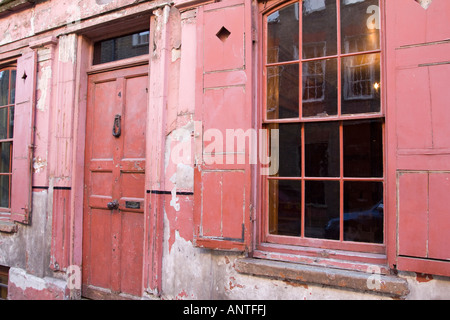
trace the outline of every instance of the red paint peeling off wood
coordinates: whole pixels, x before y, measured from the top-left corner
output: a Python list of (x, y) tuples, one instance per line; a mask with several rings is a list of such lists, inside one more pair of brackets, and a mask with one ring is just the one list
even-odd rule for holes
[(430, 282), (432, 279), (433, 281), (433, 276), (429, 274), (417, 273), (416, 275), (416, 279), (419, 283), (423, 283)]
[(52, 228), (52, 240), (50, 262), (50, 267), (54, 270), (64, 270), (69, 266), (70, 242), (70, 226), (71, 212), (70, 207), (71, 191), (64, 189), (55, 189), (53, 192), (53, 206), (52, 213), (53, 211)]
[(192, 231), (194, 227), (193, 220), (191, 215), (193, 208), (193, 197), (184, 195), (176, 195), (179, 199), (180, 206), (180, 210), (176, 211), (170, 204), (171, 195), (165, 195), (165, 211), (167, 216), (168, 222), (167, 228), (169, 228), (170, 232), (168, 241), (169, 249), (169, 254), (176, 240), (176, 233), (184, 240), (192, 243), (193, 239), (193, 233)]

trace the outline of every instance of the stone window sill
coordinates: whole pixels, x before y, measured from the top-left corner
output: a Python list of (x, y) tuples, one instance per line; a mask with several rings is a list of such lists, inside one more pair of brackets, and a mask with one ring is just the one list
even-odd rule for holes
[(377, 293), (397, 298), (405, 297), (409, 292), (407, 281), (399, 277), (390, 275), (374, 274), (364, 272), (309, 265), (278, 261), (249, 258), (245, 258), (236, 260), (236, 269), (239, 273), (257, 276), (267, 277), (281, 280), (322, 285), (365, 292)]
[(13, 233), (17, 232), (18, 228), (16, 224), (12, 222), (8, 221), (0, 221), (0, 232), (3, 233)]

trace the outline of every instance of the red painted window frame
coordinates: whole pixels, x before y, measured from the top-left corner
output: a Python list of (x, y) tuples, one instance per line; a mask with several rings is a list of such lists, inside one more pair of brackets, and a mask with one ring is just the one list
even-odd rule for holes
[[(266, 115), (266, 67), (293, 63), (293, 61), (267, 64), (266, 62), (267, 16), (276, 11), (297, 2), (301, 4), (301, 0), (279, 0), (259, 4), (258, 22), (260, 27), (259, 36), (259, 62), (258, 67), (260, 76), (257, 80), (260, 102), (258, 112), (258, 127), (262, 128), (265, 124), (276, 123), (306, 123), (318, 121), (336, 121), (370, 119), (380, 119), (384, 122), (382, 126), (383, 138), (383, 177), (375, 180), (383, 182), (383, 194), (385, 207), (384, 214), (384, 242), (380, 244), (348, 242), (342, 241), (342, 231), (340, 241), (332, 240), (272, 235), (268, 235), (268, 221), (267, 178), (258, 174), (257, 182), (258, 186), (257, 194), (259, 201), (259, 217), (254, 238), (255, 242), (253, 257), (302, 262), (310, 261), (307, 257), (314, 257), (318, 255), (326, 258), (330, 257), (330, 250), (332, 250), (332, 257), (342, 260), (373, 263), (387, 265), (387, 225), (388, 221), (386, 203), (387, 170), (386, 165), (386, 140), (384, 119), (386, 111), (386, 90), (381, 90), (380, 103), (380, 113), (375, 113), (347, 116), (341, 115), (341, 90), (338, 90), (338, 115), (334, 117), (320, 118), (302, 118), (302, 99), (299, 95), (299, 116), (297, 120), (287, 119), (267, 120)], [(362, 51), (366, 53), (380, 53), (380, 83), (386, 83), (386, 74), (384, 22), (384, 0), (380, 0), (380, 39), (381, 45), (379, 50), (369, 51)], [(341, 57), (358, 55), (363, 53), (341, 54), (340, 21), (340, 12), (338, 8), (337, 13), (338, 29), (337, 54), (329, 57), (338, 57), (338, 85), (341, 86)], [(343, 194), (342, 184), (343, 180), (359, 180), (357, 179), (344, 179), (341, 174), (340, 179), (331, 179), (341, 183), (340, 189), (341, 207), (340, 212), (342, 229), (342, 216), (343, 212), (342, 205)], [(341, 267), (349, 264), (335, 261), (330, 263)], [(297, 63), (301, 66), (302, 61), (312, 59), (302, 59), (300, 51)], [(342, 150), (342, 124), (340, 124), (340, 147)], [(299, 66), (299, 83), (301, 87), (302, 68)], [(302, 208), (302, 231), (304, 228), (304, 208)], [(299, 12), (299, 27), (301, 31), (301, 12)], [(299, 48), (301, 48), (301, 39), (302, 35), (299, 31)], [(302, 188), (302, 197), (304, 201), (304, 188)], [(340, 152), (341, 167), (342, 165), (342, 152)], [(302, 170), (304, 173), (304, 161), (302, 161)], [(300, 180), (305, 181), (303, 173)], [(368, 181), (372, 180), (364, 178), (360, 180)], [(353, 264), (351, 268), (360, 268)], [(321, 182), (328, 178), (320, 178)]]
[[(0, 207), (0, 214), (2, 215), (6, 214), (10, 214), (11, 210), (11, 194), (12, 176), (12, 172), (13, 152), (12, 152), (14, 144), (14, 138), (10, 136), (10, 124), (8, 120), (7, 133), (7, 138), (3, 139), (0, 139), (0, 143), (11, 143), (10, 149), (9, 164), (9, 173), (0, 173), (0, 176), (9, 176), (9, 186), (8, 207)], [(11, 97), (12, 83), (11, 74), (13, 70), (17, 72), (17, 68), (14, 63), (5, 67), (0, 68), (0, 72), (5, 71), (9, 71), (9, 80), (8, 93), (7, 91), (8, 97), (8, 103), (0, 107), (0, 109), (7, 108), (7, 118), (10, 119), (11, 107), (15, 107), (15, 103), (11, 103), (10, 99)]]

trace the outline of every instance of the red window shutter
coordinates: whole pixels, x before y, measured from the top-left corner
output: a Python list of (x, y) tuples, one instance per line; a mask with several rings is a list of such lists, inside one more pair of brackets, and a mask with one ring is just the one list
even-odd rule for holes
[(15, 101), (13, 144), (13, 155), (11, 191), (11, 219), (18, 222), (28, 224), (30, 221), (32, 189), (32, 160), (34, 125), (34, 111), (36, 76), (36, 55), (34, 51), (25, 54), (18, 59), (17, 64), (16, 96)]
[[(387, 91), (386, 127), (388, 146), (387, 170), (390, 192), (387, 196), (389, 205), (387, 214), (388, 222), (388, 244), (390, 251), (390, 264), (395, 266), (399, 270), (446, 276), (450, 276), (450, 254), (449, 237), (450, 219), (449, 211), (450, 175), (450, 138), (448, 105), (450, 100), (450, 92), (447, 87), (450, 80), (450, 66), (447, 61), (450, 45), (446, 40), (450, 37), (449, 29), (443, 30), (441, 26), (447, 21), (450, 8), (450, 1), (434, 0), (427, 9), (423, 8), (415, 1), (385, 1), (386, 19), (386, 41), (388, 50)], [(414, 25), (404, 26), (405, 21), (414, 21)]]
[[(245, 18), (244, 5), (228, 7), (223, 2), (205, 6), (199, 9), (197, 38), (198, 50), (197, 58), (198, 66), (197, 75), (198, 97), (195, 110), (196, 128), (196, 161), (194, 177), (194, 242), (196, 246), (210, 249), (244, 251), (249, 249), (251, 230), (250, 215), (251, 174), (249, 160), (249, 142), (241, 148), (235, 140), (233, 148), (227, 147), (227, 131), (244, 132), (251, 128), (251, 83), (247, 82), (250, 77), (245, 66)], [(247, 157), (244, 164), (236, 159), (243, 154)], [(231, 154), (235, 159), (230, 162)]]

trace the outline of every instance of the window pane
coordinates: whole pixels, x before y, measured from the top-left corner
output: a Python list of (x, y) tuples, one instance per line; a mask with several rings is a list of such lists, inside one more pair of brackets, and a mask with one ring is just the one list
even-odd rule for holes
[(7, 208), (9, 208), (9, 190), (10, 186), (9, 182), (10, 176), (8, 175), (4, 175), (0, 176), (0, 207)]
[(383, 177), (383, 154), (382, 131), (382, 120), (363, 120), (359, 121), (344, 122), (343, 132), (344, 148), (344, 177)]
[(1, 274), (0, 272), (0, 284), (6, 285), (4, 286), (0, 286), (0, 300), (6, 300), (7, 298), (7, 292), (8, 278), (7, 273), (5, 274)]
[(384, 219), (383, 206), (383, 182), (359, 182), (349, 181), (344, 183), (344, 241), (350, 241), (376, 243), (383, 243), (383, 223)]
[(295, 236), (300, 236), (301, 232), (301, 181), (269, 180), (269, 233), (271, 234)]
[(305, 237), (328, 239), (339, 240), (340, 230), (340, 194), (339, 181), (305, 181)]
[(337, 59), (329, 59), (327, 60), (323, 60), (304, 62), (302, 65), (302, 103), (303, 117), (312, 117), (317, 116), (324, 117), (337, 114)]
[(305, 123), (305, 175), (308, 177), (340, 177), (340, 157), (339, 146), (340, 142), (339, 135), (339, 122), (325, 122), (323, 123)]
[(297, 124), (272, 124), (267, 127), (271, 130), (274, 129), (279, 129), (279, 137), (278, 158), (279, 164), (278, 166), (279, 170), (275, 174), (281, 177), (301, 177), (301, 125)]
[(94, 58), (93, 65), (110, 62), (142, 55), (149, 54), (149, 30), (137, 33), (97, 42), (94, 46)]
[(11, 149), (12, 143), (10, 142), (2, 142), (4, 143), (0, 143), (0, 173), (10, 173), (11, 171), (10, 165), (11, 155)]
[(13, 138), (14, 122), (14, 110), (15, 110), (14, 106), (12, 106), (10, 107), (9, 116), (9, 138)]
[(269, 67), (267, 69), (267, 119), (299, 118), (299, 67), (297, 63), (292, 65), (288, 65)]
[(268, 16), (267, 21), (268, 30), (267, 51), (267, 63), (273, 63), (286, 61), (299, 60), (299, 8), (298, 3), (295, 3), (275, 12)]
[(0, 106), (3, 106), (8, 104), (9, 90), (10, 71), (8, 70), (2, 70), (4, 71), (0, 71)]
[(303, 0), (302, 25), (302, 31), (303, 51), (302, 55), (303, 59), (326, 56), (335, 55), (337, 54), (337, 46), (336, 3), (335, 1), (313, 0)]
[(4, 108), (0, 108), (0, 139), (7, 139), (8, 127), (8, 121), (9, 123), (8, 114), (8, 108), (6, 107), (2, 107)]
[(342, 114), (354, 114), (374, 112), (380, 112), (380, 106), (380, 54), (366, 54), (342, 58)]
[(342, 45), (342, 53), (349, 53), (380, 49), (380, 42), (379, 31), (380, 27), (379, 0), (341, 0), (341, 23)]
[(10, 97), (10, 104), (15, 104), (15, 96), (16, 78), (16, 70), (11, 70), (11, 80)]

